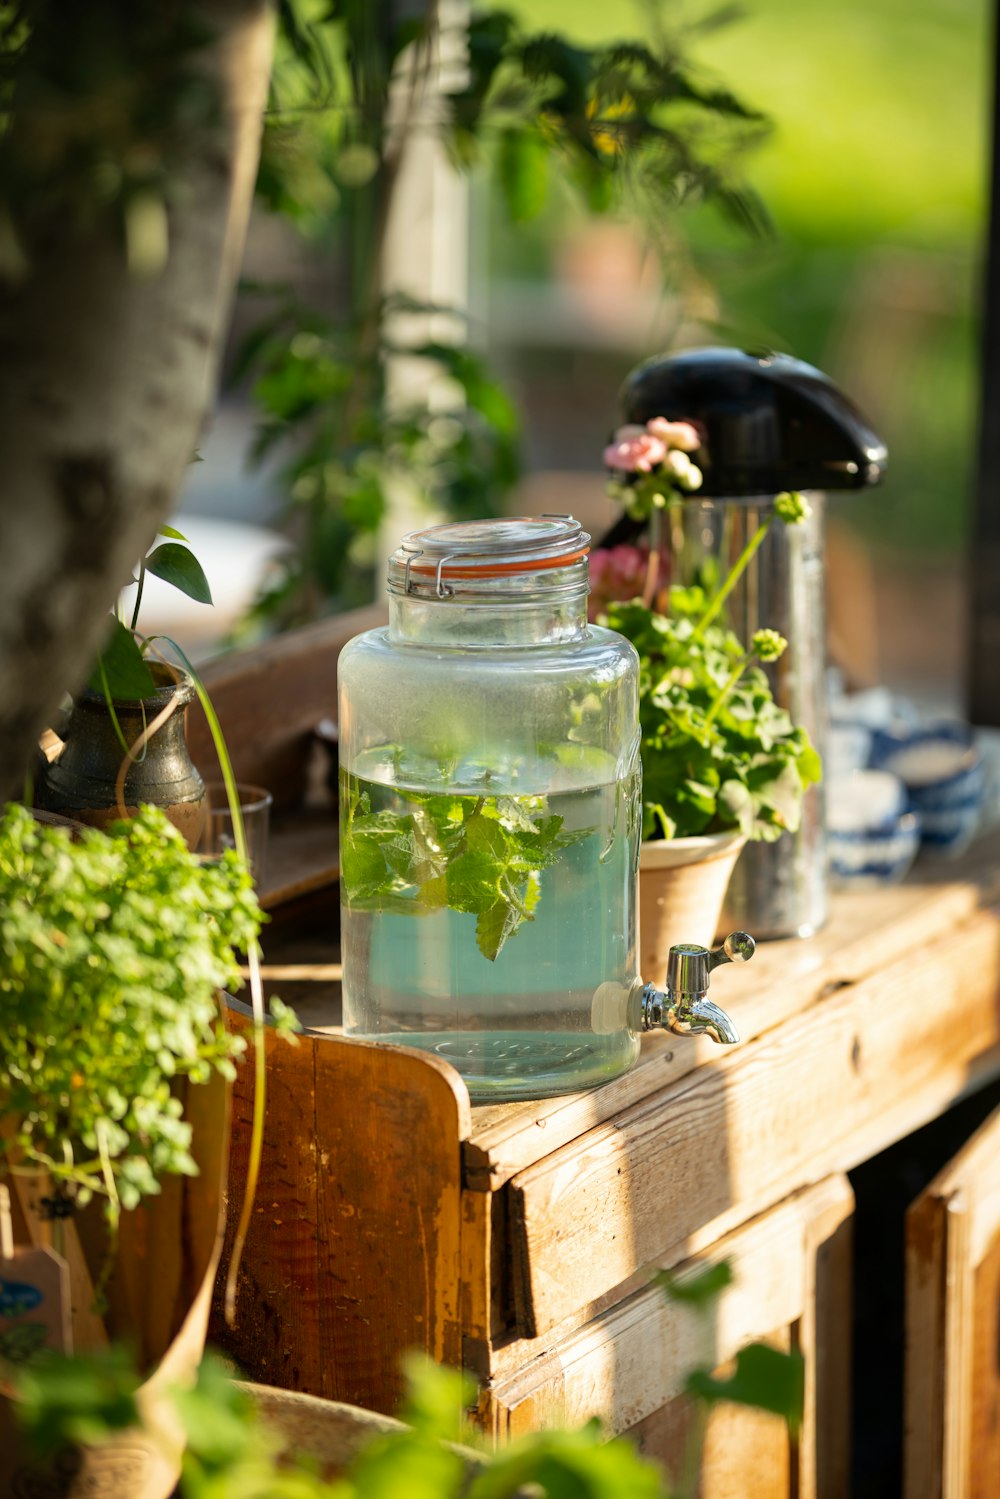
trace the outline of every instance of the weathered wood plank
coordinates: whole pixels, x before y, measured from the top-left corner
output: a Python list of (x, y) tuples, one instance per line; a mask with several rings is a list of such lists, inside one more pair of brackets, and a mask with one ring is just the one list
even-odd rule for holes
[(994, 1113), (911, 1206), (906, 1218), (906, 1293), (907, 1347), (905, 1393), (904, 1489), (907, 1499), (955, 1499), (996, 1494), (1000, 1488), (1000, 1439), (996, 1419), (1000, 1404), (1000, 1373), (997, 1366), (998, 1307), (997, 1288), (1000, 1283), (1000, 1111)]
[[(318, 1172), (315, 1097), (315, 1048), (308, 1044), (292, 1045), (270, 1031), (265, 1035), (268, 1061), (267, 1084), (266, 1142), (247, 1245), (240, 1273), (234, 1329), (226, 1328), (222, 1304), (222, 1280), (217, 1288), (210, 1334), (212, 1341), (229, 1352), (241, 1367), (260, 1382), (323, 1394), (324, 1363), (317, 1333), (319, 1314), (319, 1256), (315, 1208)], [(227, 1223), (222, 1267), (227, 1272), (246, 1184), (254, 1097), (252, 1051), (241, 1064), (234, 1087)]]
[[(238, 779), (267, 787), (275, 797), (275, 811), (297, 804), (305, 791), (307, 766), (313, 749), (312, 729), (323, 717), (337, 718), (336, 670), (340, 650), (353, 635), (385, 623), (386, 613), (380, 605), (340, 615), (268, 641), (255, 648), (219, 657), (203, 666), (200, 674), (219, 717)], [(201, 707), (195, 704), (188, 711), (187, 735), (192, 758), (206, 779), (218, 779), (216, 754)]]
[(273, 819), (259, 892), (263, 908), (271, 910), (314, 891), (329, 887), (331, 903), (335, 908), (339, 900), (337, 885), (339, 874), (339, 835), (336, 809), (332, 802), (328, 805), (305, 806), (279, 815)]
[[(823, 931), (807, 942), (793, 940), (762, 944), (750, 965), (722, 969), (715, 977), (715, 995), (736, 1021), (745, 1043), (802, 1013), (830, 990), (859, 981), (968, 919), (980, 901), (981, 890), (976, 878), (956, 882), (906, 885), (861, 893), (840, 893), (833, 898), (830, 919)], [(464, 1150), (467, 1186), (494, 1191), (512, 1176), (606, 1120), (614, 1118), (652, 1092), (668, 1088), (719, 1056), (715, 1043), (663, 1034), (645, 1036), (640, 1060), (629, 1074), (592, 1092), (538, 1102), (480, 1107), (473, 1110), (473, 1133)], [(993, 863), (985, 864), (981, 879), (989, 879)]]
[(994, 1499), (1000, 1489), (1000, 1370), (998, 1366), (998, 1349), (1000, 1345), (1000, 1238), (993, 1241), (975, 1268), (973, 1280), (973, 1305), (972, 1356), (970, 1362), (971, 1402), (971, 1423), (970, 1446), (972, 1460), (969, 1478), (969, 1499)]
[(803, 1426), (796, 1445), (798, 1484), (794, 1499), (849, 1499), (851, 1488), (851, 1416), (854, 1193), (845, 1177), (836, 1178), (840, 1191), (830, 1190), (827, 1201), (818, 1200), (805, 1230), (805, 1282), (802, 1313), (795, 1328), (795, 1341), (805, 1359), (805, 1393)]
[[(565, 1338), (506, 1379), (485, 1385), (478, 1417), (495, 1441), (558, 1424), (576, 1424), (598, 1414), (614, 1432), (634, 1431), (648, 1421), (657, 1426), (656, 1416), (681, 1395), (686, 1374), (695, 1366), (718, 1368), (750, 1340), (769, 1338), (777, 1330), (779, 1341), (795, 1340), (802, 1348), (809, 1373), (805, 1418), (809, 1437), (799, 1448), (803, 1458), (795, 1492), (803, 1499), (845, 1499), (847, 1486), (817, 1485), (815, 1422), (825, 1418), (826, 1406), (846, 1398), (842, 1368), (818, 1357), (816, 1300), (843, 1295), (841, 1287), (826, 1290), (827, 1275), (849, 1276), (849, 1267), (840, 1257), (820, 1258), (824, 1246), (839, 1233), (853, 1210), (853, 1196), (845, 1177), (833, 1177), (796, 1195), (731, 1233), (680, 1267), (687, 1271), (728, 1257), (736, 1276), (706, 1317), (690, 1306), (667, 1302), (660, 1292), (648, 1286)], [(670, 1417), (663, 1417), (664, 1450), (677, 1457)], [(718, 1488), (706, 1488), (706, 1499), (729, 1491), (722, 1484), (729, 1467), (718, 1462)], [(774, 1423), (779, 1447), (787, 1448), (787, 1439), (779, 1423)]]
[[(679, 1490), (695, 1499), (793, 1499), (804, 1499), (793, 1486), (796, 1478), (795, 1449), (784, 1424), (768, 1413), (732, 1405), (714, 1407), (705, 1420), (699, 1405), (682, 1395), (647, 1417), (626, 1433), (644, 1456), (664, 1467), (668, 1479), (678, 1484), (690, 1464), (698, 1463), (695, 1484)], [(788, 1328), (776, 1329), (764, 1340), (785, 1352), (792, 1346)], [(733, 1366), (728, 1363), (715, 1372), (718, 1377), (727, 1377)]]
[(655, 1258), (682, 1253), (694, 1234), (718, 1234), (810, 1179), (853, 1166), (933, 1117), (977, 1081), (1000, 1071), (1000, 919), (987, 910), (925, 948), (914, 949), (875, 976), (830, 994), (791, 1023), (716, 1060), (520, 1173), (511, 1182), (511, 1249), (520, 1331), (537, 1335), (573, 1316), (585, 1315), (589, 1305)]
[[(260, 1184), (239, 1283), (236, 1328), (226, 1329), (221, 1313), (221, 1276), (212, 1335), (253, 1379), (388, 1412), (400, 1394), (399, 1358), (414, 1346), (445, 1363), (461, 1363), (460, 1143), (470, 1127), (468, 1095), (453, 1069), (416, 1051), (306, 1033), (293, 1045), (268, 1033), (268, 1120)], [(234, 1112), (233, 1189), (224, 1263), (228, 1264), (234, 1225), (245, 1177), (252, 1095), (251, 1058), (241, 1065)]]

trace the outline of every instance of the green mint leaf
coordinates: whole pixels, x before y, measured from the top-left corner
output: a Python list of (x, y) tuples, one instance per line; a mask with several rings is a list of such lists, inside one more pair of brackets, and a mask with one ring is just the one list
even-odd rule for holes
[(340, 874), (348, 901), (359, 901), (379, 894), (389, 889), (386, 864), (376, 840), (362, 835), (353, 834), (344, 838), (341, 849)]
[(101, 653), (88, 681), (88, 687), (95, 692), (109, 693), (112, 699), (134, 701), (149, 697), (156, 691), (156, 683), (142, 655), (135, 637), (119, 620), (114, 619), (109, 640)]
[(499, 898), (500, 878), (505, 863), (488, 853), (468, 851), (458, 856), (448, 867), (445, 876), (449, 907), (457, 911), (479, 915), (489, 910)]
[(784, 1418), (793, 1432), (798, 1429), (802, 1418), (804, 1390), (804, 1362), (799, 1352), (785, 1353), (761, 1343), (753, 1343), (738, 1352), (734, 1373), (727, 1379), (717, 1379), (705, 1371), (694, 1371), (686, 1381), (685, 1390), (710, 1404), (727, 1401), (774, 1413)]
[(197, 602), (210, 605), (213, 601), (208, 581), (200, 564), (188, 548), (175, 542), (166, 542), (154, 549), (145, 559), (146, 571), (160, 578)]
[(537, 826), (528, 813), (514, 797), (496, 797), (492, 805), (483, 809), (487, 816), (494, 816), (506, 830), (533, 834), (537, 833)]
[[(172, 526), (166, 525), (162, 525), (159, 529), (159, 534), (174, 540), (187, 543), (188, 539), (184, 534)], [(201, 461), (196, 455), (195, 461)]]
[(733, 1283), (734, 1275), (730, 1261), (724, 1260), (687, 1274), (664, 1270), (657, 1272), (653, 1278), (654, 1283), (664, 1294), (669, 1301), (701, 1307), (710, 1306), (726, 1288)]
[(507, 940), (519, 927), (523, 919), (520, 913), (505, 899), (501, 898), (488, 908), (479, 914), (476, 926), (476, 939), (480, 952), (491, 962), (495, 961)]

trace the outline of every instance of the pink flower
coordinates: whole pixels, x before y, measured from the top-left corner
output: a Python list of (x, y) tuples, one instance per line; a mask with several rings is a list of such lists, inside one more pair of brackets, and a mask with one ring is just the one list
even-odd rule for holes
[(614, 442), (604, 449), (603, 460), (608, 468), (626, 472), (651, 472), (655, 466), (664, 460), (667, 454), (666, 443), (640, 427), (630, 425), (617, 429)]
[(685, 453), (693, 452), (701, 446), (701, 438), (695, 427), (689, 422), (672, 422), (664, 418), (653, 418), (646, 425), (646, 431), (659, 439), (670, 449), (675, 449)]
[[(610, 602), (625, 601), (641, 596), (646, 585), (649, 560), (649, 547), (622, 544), (608, 549), (596, 549), (590, 553), (590, 597), (588, 613), (592, 623)], [(661, 581), (669, 576), (669, 558), (666, 552), (661, 552), (658, 576)]]

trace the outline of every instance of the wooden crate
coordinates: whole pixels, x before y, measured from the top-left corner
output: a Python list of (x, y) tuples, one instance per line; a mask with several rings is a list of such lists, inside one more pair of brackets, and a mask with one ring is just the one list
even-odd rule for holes
[[(834, 897), (830, 922), (814, 940), (765, 944), (751, 965), (718, 974), (718, 995), (746, 1038), (736, 1049), (664, 1034), (644, 1037), (640, 1061), (629, 1074), (592, 1092), (551, 1100), (470, 1109), (463, 1083), (447, 1065), (422, 1053), (343, 1039), (337, 1029), (337, 920), (332, 808), (306, 803), (277, 817), (274, 840), (281, 880), (272, 886), (273, 925), (265, 937), (265, 961), (279, 993), (297, 1006), (311, 1030), (296, 1049), (269, 1038), (270, 1097), (264, 1169), (241, 1286), (237, 1331), (214, 1331), (252, 1377), (389, 1411), (399, 1399), (398, 1357), (413, 1345), (473, 1370), (484, 1386), (479, 1418), (497, 1437), (546, 1408), (555, 1387), (573, 1420), (601, 1409), (618, 1429), (634, 1429), (650, 1451), (671, 1449), (686, 1418), (669, 1393), (686, 1357), (680, 1346), (657, 1366), (658, 1405), (605, 1404), (599, 1380), (567, 1375), (591, 1348), (605, 1361), (646, 1315), (649, 1269), (715, 1253), (728, 1237), (757, 1266), (752, 1245), (769, 1224), (792, 1223), (813, 1186), (846, 1171), (917, 1128), (1000, 1069), (1000, 839), (986, 840), (958, 866), (929, 865), (903, 886)], [(247, 724), (246, 694), (261, 676), (288, 669), (306, 696), (265, 722), (255, 760), (253, 732), (240, 736), (239, 774), (268, 784), (268, 767), (294, 766), (301, 792), (308, 787), (306, 748), (314, 719), (331, 709), (334, 661), (346, 635), (372, 621), (368, 615), (320, 631), (322, 670), (280, 642), (259, 670), (243, 663), (234, 686), (220, 665), (213, 689), (225, 723)], [(800, 1271), (797, 1313), (771, 1317), (765, 1334), (797, 1340), (820, 1309)], [(835, 1460), (817, 1460), (818, 1420), (797, 1455), (781, 1458), (803, 1494)], [(245, 1168), (249, 1097), (246, 1071), (238, 1091), (234, 1135), (234, 1181)], [(757, 1452), (760, 1432), (752, 1422), (739, 1440)], [(715, 1349), (720, 1363), (735, 1349), (735, 1336)], [(628, 1388), (623, 1365), (612, 1383)]]

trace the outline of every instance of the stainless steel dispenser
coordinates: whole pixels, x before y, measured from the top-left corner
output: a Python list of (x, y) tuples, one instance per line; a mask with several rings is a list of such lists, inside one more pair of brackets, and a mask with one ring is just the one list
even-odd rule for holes
[[(695, 459), (703, 474), (702, 488), (685, 498), (673, 540), (677, 582), (704, 581), (707, 569), (725, 572), (783, 491), (798, 490), (807, 495), (812, 514), (805, 526), (773, 526), (727, 605), (732, 628), (746, 641), (758, 627), (773, 627), (789, 640), (788, 650), (767, 671), (776, 700), (807, 730), (822, 756), (826, 739), (826, 671), (823, 545), (824, 491), (862, 488), (880, 482), (887, 464), (886, 446), (848, 399), (820, 370), (789, 356), (710, 347), (648, 360), (628, 376), (621, 395), (622, 421), (641, 424), (656, 417), (693, 422), (704, 439)], [(822, 925), (827, 911), (824, 792), (821, 784), (806, 793), (800, 829), (771, 844), (750, 844), (740, 857), (727, 898), (725, 919), (762, 937), (808, 936)], [(622, 540), (632, 523), (626, 520), (602, 544)]]

